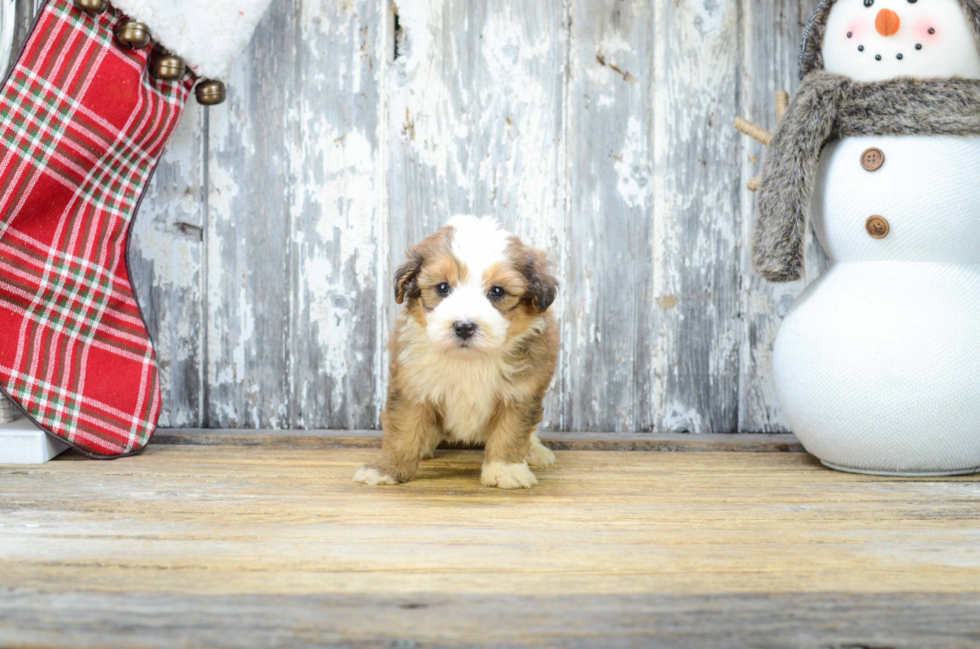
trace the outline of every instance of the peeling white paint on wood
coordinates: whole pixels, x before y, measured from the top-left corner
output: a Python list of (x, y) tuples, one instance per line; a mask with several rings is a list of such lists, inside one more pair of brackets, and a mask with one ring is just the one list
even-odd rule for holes
[[(557, 266), (563, 263), (566, 219), (563, 116), (567, 33), (565, 9), (560, 0), (521, 3), (510, 0), (432, 3), (422, 0), (402, 0), (396, 5), (400, 35), (396, 57), (387, 67), (388, 158), (391, 252), (389, 273), (402, 263), (406, 249), (434, 230), (454, 214), (494, 215), (530, 244), (546, 251)], [(546, 404), (545, 429), (561, 429), (561, 391), (557, 380)], [(391, 304), (390, 289), (384, 299)]]
[[(16, 0), (0, 0), (0, 72), (5, 73), (10, 62), (14, 45), (17, 19), (16, 10)], [(13, 421), (13, 404), (0, 394), (0, 425)]]
[(290, 244), (295, 253), (292, 269), (293, 304), (290, 329), (291, 427), (318, 427), (353, 429), (376, 426), (380, 410), (377, 400), (383, 323), (383, 314), (379, 286), (387, 286), (381, 252), (388, 228), (381, 199), (386, 167), (381, 142), (385, 136), (381, 79), (386, 54), (387, 9), (381, 3), (308, 0), (302, 6), (302, 19), (298, 25), (296, 98), (288, 104), (293, 132), (288, 152), (291, 169)]
[(14, 420), (15, 414), (13, 403), (8, 400), (4, 397), (0, 395), (0, 425), (9, 423)]
[(16, 34), (17, 20), (17, 0), (0, 0), (0, 72), (5, 73), (11, 63), (10, 59), (14, 54), (14, 43)]
[(657, 354), (657, 325), (661, 316), (652, 305), (654, 273), (653, 208), (654, 98), (653, 50), (654, 8), (652, 3), (598, 2), (591, 0), (573, 0), (570, 5), (571, 26), (567, 102), (567, 154), (569, 213), (565, 235), (568, 252), (562, 295), (566, 307), (563, 322), (563, 422), (568, 430), (651, 430), (652, 363)]
[(178, 127), (156, 170), (134, 225), (129, 260), (135, 290), (157, 353), (163, 390), (168, 403), (161, 413), (160, 425), (175, 427), (199, 425), (202, 417), (203, 391), (202, 359), (203, 293), (202, 261), (205, 218), (203, 196), (204, 186), (202, 114), (192, 106)]
[[(772, 379), (772, 351), (780, 321), (805, 285), (805, 281), (782, 284), (769, 284), (758, 277), (751, 271), (751, 229), (755, 195), (744, 190), (740, 193), (741, 233), (741, 253), (740, 258), (742, 323), (739, 354), (738, 430), (761, 432), (782, 432), (789, 428), (779, 409)], [(820, 0), (743, 0), (744, 14), (742, 26), (741, 114), (768, 129), (775, 129), (775, 94), (780, 88), (794, 92), (798, 84), (797, 55), (802, 29)], [(750, 138), (741, 137), (741, 175), (738, 181), (741, 190), (747, 180), (760, 173), (765, 147)], [(817, 277), (827, 265), (827, 259), (816, 242), (810, 241), (807, 253), (807, 274), (810, 279)]]
[[(255, 428), (374, 428), (385, 397), (387, 331), (397, 313), (389, 280), (407, 249), (455, 213), (492, 214), (552, 258), (563, 285), (556, 307), (563, 322), (560, 367), (547, 402), (545, 428), (553, 430), (735, 432), (786, 430), (771, 385), (771, 349), (779, 321), (803, 285), (765, 285), (748, 268), (753, 197), (743, 183), (758, 172), (763, 150), (730, 127), (737, 114), (772, 127), (775, 90), (795, 87), (796, 53), (804, 21), (817, 0), (506, 0), (429, 2), (425, 0), (275, 0), (249, 49), (228, 77), (228, 102), (206, 111), (192, 101), (147, 193), (134, 233), (133, 278), (160, 355), (164, 393), (162, 425)], [(33, 9), (26, 0), (16, 1), (16, 31), (22, 37)], [(814, 278), (826, 262), (814, 244), (808, 260)]]
[(677, 1), (665, 0), (656, 3), (654, 72), (656, 76), (653, 165), (655, 169), (654, 247), (655, 301), (661, 318), (657, 329), (659, 356), (656, 371), (659, 401), (651, 404), (654, 427), (671, 432), (717, 432), (737, 430), (740, 321), (739, 306), (739, 248), (744, 244), (739, 235), (739, 196), (744, 190), (739, 181), (737, 160), (741, 137), (731, 126), (738, 111), (739, 31), (741, 4), (736, 0)]

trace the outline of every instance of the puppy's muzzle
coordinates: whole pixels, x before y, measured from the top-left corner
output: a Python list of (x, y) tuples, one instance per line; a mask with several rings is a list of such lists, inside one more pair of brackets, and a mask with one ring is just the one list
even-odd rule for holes
[(453, 330), (456, 337), (461, 340), (466, 341), (473, 337), (477, 330), (477, 325), (470, 321), (457, 321), (453, 326)]

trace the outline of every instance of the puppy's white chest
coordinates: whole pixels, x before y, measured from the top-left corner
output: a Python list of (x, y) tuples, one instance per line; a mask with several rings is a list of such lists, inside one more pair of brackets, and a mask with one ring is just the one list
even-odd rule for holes
[(494, 357), (453, 358), (448, 356), (442, 362), (428, 368), (426, 383), (429, 387), (427, 398), (438, 405), (442, 415), (444, 431), (450, 439), (462, 442), (484, 442), (487, 427), (498, 399), (501, 378), (500, 369)]
[(492, 416), (496, 401), (492, 389), (470, 391), (460, 390), (453, 390), (446, 393), (442, 402), (443, 420), (444, 431), (451, 440), (467, 443), (472, 443), (485, 441), (488, 424)]

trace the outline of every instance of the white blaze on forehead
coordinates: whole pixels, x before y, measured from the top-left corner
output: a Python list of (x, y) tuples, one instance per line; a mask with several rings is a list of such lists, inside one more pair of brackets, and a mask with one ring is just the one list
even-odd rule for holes
[(503, 229), (497, 221), (491, 217), (455, 216), (446, 224), (454, 228), (452, 240), (452, 251), (454, 256), (468, 268), (467, 283), (482, 282), (483, 272), (494, 264), (506, 261), (506, 251), (512, 237), (511, 233)]
[(456, 322), (470, 322), (477, 326), (476, 333), (465, 345), (471, 349), (487, 351), (501, 347), (505, 342), (510, 323), (495, 307), (487, 294), (489, 287), (484, 286), (484, 272), (493, 265), (507, 260), (507, 248), (512, 236), (490, 217), (456, 216), (446, 224), (452, 228), (452, 253), (456, 260), (466, 268), (466, 278), (459, 286), (454, 286), (448, 296), (439, 303), (427, 317), (427, 330), (431, 341), (443, 349), (454, 348), (460, 343), (454, 334), (453, 328)]
[[(958, 0), (931, 0), (911, 3), (906, 0), (875, 0), (869, 8), (862, 0), (837, 0), (828, 18), (822, 49), (825, 70), (864, 82), (882, 81), (899, 77), (927, 78), (949, 78), (956, 77), (980, 79), (980, 53), (971, 24)], [(883, 9), (893, 11), (901, 20), (896, 34), (885, 36), (878, 32), (875, 25), (876, 18)]]

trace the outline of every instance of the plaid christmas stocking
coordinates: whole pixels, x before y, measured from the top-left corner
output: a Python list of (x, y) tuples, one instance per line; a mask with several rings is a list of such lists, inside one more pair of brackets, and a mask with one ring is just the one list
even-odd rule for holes
[[(38, 426), (92, 457), (116, 457), (140, 451), (154, 432), (161, 405), (159, 374), (154, 351), (131, 284), (127, 264), (127, 239), (147, 182), (179, 119), (195, 79), (190, 75), (168, 82), (148, 73), (151, 57), (161, 52), (158, 44), (135, 50), (120, 44), (115, 34), (127, 17), (113, 8), (96, 15), (77, 8), (72, 0), (48, 0), (0, 92), (0, 390)], [(187, 0), (124, 0), (135, 19), (159, 22), (166, 47), (185, 46), (193, 56), (216, 58), (222, 67), (247, 40), (268, 0), (242, 0), (235, 8), (250, 4), (249, 25), (240, 26), (234, 42), (218, 43), (199, 33), (204, 46), (194, 46), (195, 30), (180, 22), (197, 17), (203, 26), (230, 2)], [(208, 63), (184, 57), (191, 69), (201, 71)]]
[(126, 255), (127, 239), (140, 199), (162, 149), (177, 124), (193, 80), (159, 81), (147, 74), (149, 48), (137, 50), (119, 46), (113, 38), (118, 18), (110, 11), (94, 17), (76, 8), (70, 0), (52, 0), (44, 8), (0, 95), (0, 386), (38, 425), (89, 454), (111, 456), (140, 450), (152, 435), (160, 409), (159, 375), (153, 349), (130, 283)]

